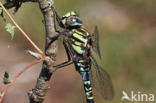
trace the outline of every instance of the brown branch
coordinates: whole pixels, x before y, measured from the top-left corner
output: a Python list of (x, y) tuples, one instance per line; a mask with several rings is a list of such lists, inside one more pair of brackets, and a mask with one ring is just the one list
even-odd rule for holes
[[(57, 43), (56, 41), (54, 42), (47, 48), (46, 49), (45, 51), (45, 55), (50, 58), (51, 64), (48, 64), (48, 63), (44, 61), (43, 63), (41, 72), (39, 77), (38, 78), (35, 88), (30, 91), (29, 90), (28, 96), (29, 94), (30, 103), (42, 103), (50, 86), (49, 85), (49, 81), (51, 77), (54, 70), (54, 68), (52, 68), (52, 66), (55, 60), (56, 56), (57, 47)], [(48, 0), (38, 0), (40, 8), (43, 14), (45, 22), (46, 36), (46, 41), (45, 48), (50, 42), (50, 41), (48, 37), (51, 37), (55, 35), (56, 33), (54, 27), (54, 15), (52, 9), (51, 11), (51, 7), (49, 7)]]
[[(57, 46), (57, 41), (54, 42), (49, 46), (49, 43), (51, 43), (51, 40), (47, 37), (52, 37), (56, 34), (54, 26), (54, 16), (53, 11), (52, 11), (50, 6), (49, 5), (48, 0), (13, 0), (12, 4), (11, 2), (4, 4), (7, 9), (14, 7), (16, 7), (15, 1), (25, 2), (32, 1), (30, 2), (34, 2), (38, 1), (39, 5), (44, 17), (45, 24), (46, 36), (46, 40), (45, 47), (49, 47), (47, 48), (45, 50), (45, 56), (46, 54), (45, 61), (43, 63), (41, 72), (37, 80), (37, 82), (35, 88), (28, 92), (30, 103), (41, 103), (43, 102), (46, 95), (47, 91), (49, 88), (49, 81), (55, 68), (52, 68), (52, 67), (54, 63), (56, 58)], [(52, 2), (54, 1), (52, 0), (51, 0)]]

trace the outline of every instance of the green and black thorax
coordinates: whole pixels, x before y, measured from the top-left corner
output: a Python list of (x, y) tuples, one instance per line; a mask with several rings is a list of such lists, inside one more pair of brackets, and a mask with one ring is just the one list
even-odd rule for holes
[(78, 56), (86, 57), (87, 55), (87, 57), (90, 56), (90, 51), (91, 43), (92, 39), (91, 41), (91, 36), (86, 29), (85, 29), (81, 27), (82, 28), (75, 29), (71, 29), (69, 33), (71, 34), (69, 35), (68, 36), (68, 42), (70, 46), (73, 50)]

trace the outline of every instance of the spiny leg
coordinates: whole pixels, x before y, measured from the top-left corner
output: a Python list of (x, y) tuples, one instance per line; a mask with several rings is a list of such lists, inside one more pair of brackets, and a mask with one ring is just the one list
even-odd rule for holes
[(54, 22), (54, 27), (56, 32), (61, 32), (57, 29), (56, 24), (56, 20), (60, 27), (61, 25), (62, 27), (61, 20), (61, 19), (53, 6), (51, 6), (52, 11), (53, 9), (54, 15), (54, 19), (55, 17)]
[(67, 48), (67, 47), (64, 42), (63, 40), (64, 47), (68, 58), (68, 60), (60, 64), (54, 66), (54, 67), (59, 68), (60, 68), (64, 67), (73, 63), (74, 62), (69, 62), (71, 61), (71, 57), (69, 53), (70, 53), (68, 49)]
[[(59, 68), (61, 68), (69, 65), (73, 63), (73, 61), (71, 61), (71, 56), (73, 60), (74, 59), (73, 55), (73, 52), (72, 54), (70, 47), (69, 49), (69, 45), (68, 45), (66, 40), (64, 38), (63, 42), (65, 49), (68, 59), (68, 60), (60, 64), (54, 66), (54, 67)], [(76, 60), (74, 60), (74, 61), (75, 61)]]
[(73, 64), (73, 62), (68, 62), (70, 63), (63, 64), (59, 64), (55, 66), (52, 67), (55, 67), (57, 69), (68, 66), (69, 65)]
[(49, 47), (54, 41), (58, 39), (58, 37), (62, 35), (66, 35), (70, 33), (68, 31), (66, 32), (60, 32), (55, 35), (51, 37), (47, 37), (51, 40), (50, 42), (46, 47), (46, 49), (49, 48)]

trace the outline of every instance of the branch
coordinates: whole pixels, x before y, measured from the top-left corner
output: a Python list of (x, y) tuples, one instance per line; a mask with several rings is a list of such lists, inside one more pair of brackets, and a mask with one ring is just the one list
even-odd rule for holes
[[(52, 43), (51, 42), (51, 40), (47, 37), (52, 37), (56, 34), (54, 24), (54, 15), (52, 10), (50, 6), (49, 5), (49, 0), (13, 0), (14, 3), (6, 4), (4, 4), (6, 8), (16, 7), (15, 1), (27, 2), (28, 1), (38, 1), (39, 5), (44, 17), (46, 33), (46, 40), (45, 47), (49, 47), (48, 48), (45, 48), (45, 53), (46, 57), (44, 59), (45, 61), (43, 63), (41, 72), (37, 80), (37, 82), (35, 88), (28, 92), (30, 103), (42, 103), (46, 95), (47, 91), (49, 88), (49, 81), (55, 69), (56, 68), (52, 68), (53, 65), (56, 60), (57, 45), (57, 41), (56, 41)], [(53, 0), (51, 0), (52, 2), (53, 4)], [(49, 46), (50, 42), (51, 44), (50, 46)], [(42, 54), (41, 52), (38, 53)], [(40, 51), (39, 48), (38, 51)], [(51, 5), (53, 5), (52, 3)]]
[[(27, 53), (34, 57), (36, 59), (42, 59), (42, 58), (41, 54), (39, 54), (39, 53), (28, 50), (27, 49)], [(44, 58), (43, 59), (46, 63), (46, 64), (50, 66), (50, 64), (51, 66), (53, 62), (50, 57), (47, 56)], [(54, 68), (53, 71), (54, 71), (58, 68)]]
[[(46, 42), (45, 47), (48, 47), (48, 48), (45, 48), (45, 54), (47, 58), (48, 56), (49, 61), (51, 61), (49, 65), (45, 60), (43, 63), (41, 72), (37, 80), (37, 82), (35, 88), (28, 92), (29, 97), (30, 101), (30, 103), (42, 103), (44, 100), (47, 92), (50, 86), (49, 85), (49, 81), (53, 73), (53, 71), (56, 69), (52, 68), (52, 67), (55, 61), (56, 57), (57, 47), (57, 43), (56, 41), (52, 43), (49, 47), (48, 46), (51, 41), (50, 41), (48, 37), (51, 37), (55, 35), (56, 33), (54, 27), (54, 15), (52, 10), (50, 6), (49, 5), (48, 0), (38, 0), (40, 8), (43, 14), (45, 23), (46, 35)], [(50, 0), (52, 1), (54, 0)]]
[(30, 51), (32, 50), (27, 50), (26, 52), (32, 56), (37, 59), (42, 59), (42, 58), (41, 54), (40, 54), (36, 52)]

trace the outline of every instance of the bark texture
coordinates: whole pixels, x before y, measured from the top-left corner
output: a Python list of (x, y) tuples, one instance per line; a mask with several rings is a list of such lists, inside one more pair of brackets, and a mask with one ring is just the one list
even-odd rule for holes
[[(43, 62), (42, 68), (39, 78), (37, 80), (36, 87), (30, 91), (29, 90), (28, 96), (29, 94), (30, 103), (42, 103), (45, 98), (47, 91), (48, 90), (50, 86), (49, 85), (49, 81), (52, 75), (53, 71), (53, 70), (52, 66), (55, 60), (56, 56), (57, 47), (57, 43), (56, 41), (50, 46), (48, 47), (50, 48), (46, 48), (45, 52), (46, 56), (50, 58), (52, 64), (46, 64), (46, 62)], [(54, 24), (54, 16), (53, 12), (49, 6), (48, 1), (46, 0), (38, 0), (40, 8), (43, 14), (45, 22), (46, 38), (46, 43), (45, 47), (47, 47), (47, 46), (50, 42), (49, 38), (47, 37), (51, 37), (57, 33), (55, 33)]]
[(52, 67), (54, 63), (56, 58), (57, 46), (57, 41), (53, 42), (48, 48), (46, 48), (49, 43), (50, 43), (50, 39), (47, 37), (51, 37), (55, 35), (56, 34), (54, 26), (54, 14), (50, 6), (53, 5), (53, 0), (51, 0), (52, 5), (51, 3), (49, 6), (48, 0), (14, 0), (10, 1), (8, 0), (8, 2), (3, 5), (8, 9), (13, 7), (17, 7), (19, 3), (20, 4), (26, 2), (34, 2), (39, 3), (39, 6), (44, 17), (45, 25), (46, 43), (45, 44), (45, 54), (48, 59), (50, 62), (50, 64), (46, 64), (48, 63), (44, 61), (42, 67), (42, 69), (38, 78), (36, 84), (35, 88), (29, 91), (28, 94), (30, 102), (31, 103), (43, 103), (44, 100), (47, 92), (50, 87), (49, 84), (49, 82), (54, 70)]

